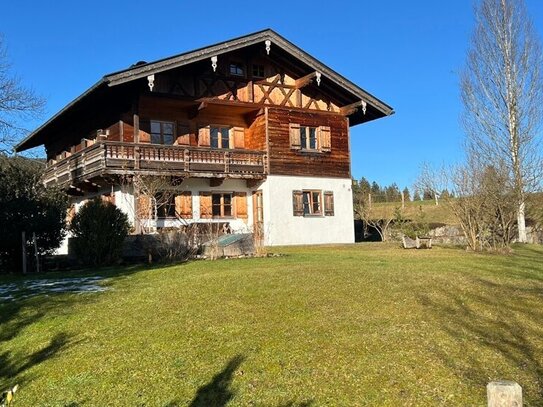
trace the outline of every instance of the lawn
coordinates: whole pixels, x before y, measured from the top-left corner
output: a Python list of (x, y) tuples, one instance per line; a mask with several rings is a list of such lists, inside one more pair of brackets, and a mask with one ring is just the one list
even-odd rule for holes
[[(99, 270), (83, 273), (84, 277), (106, 277), (98, 284), (109, 289), (103, 292), (43, 294), (0, 303), (0, 388), (20, 383), (16, 406), (322, 406), (451, 406), (486, 405), (485, 385), (492, 379), (510, 379), (522, 384), (527, 405), (543, 405), (543, 248), (534, 246), (517, 247), (513, 256), (478, 255), (451, 248), (436, 248), (426, 251), (408, 251), (378, 242), (344, 246), (280, 248), (283, 257), (194, 262), (168, 267)], [(23, 279), (2, 277), (0, 283), (23, 284)], [(68, 274), (79, 278), (82, 273)]]

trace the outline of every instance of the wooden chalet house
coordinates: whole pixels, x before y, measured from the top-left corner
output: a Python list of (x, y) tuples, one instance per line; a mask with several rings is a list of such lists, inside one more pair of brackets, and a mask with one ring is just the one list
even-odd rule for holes
[[(74, 210), (91, 197), (103, 195), (127, 213), (137, 233), (145, 222), (159, 228), (194, 222), (228, 222), (233, 232), (258, 230), (263, 232), (266, 245), (341, 243), (354, 242), (349, 136), (349, 127), (393, 114), (393, 109), (271, 30), (266, 30), (150, 63), (140, 62), (127, 69), (107, 75), (26, 138), (16, 148), (17, 152), (44, 144), (47, 154), (46, 185), (60, 185), (70, 193)], [(140, 196), (120, 181), (143, 174), (172, 177), (177, 180), (171, 205), (153, 216), (148, 210), (150, 197)]]

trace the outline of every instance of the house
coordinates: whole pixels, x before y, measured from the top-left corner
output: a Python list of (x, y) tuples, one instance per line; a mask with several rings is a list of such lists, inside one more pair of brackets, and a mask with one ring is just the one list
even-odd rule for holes
[[(345, 243), (354, 242), (349, 133), (350, 127), (393, 114), (392, 108), (334, 71), (270, 29), (153, 62), (139, 62), (124, 70), (107, 75), (17, 145), (17, 152), (44, 144), (47, 154), (46, 185), (57, 185), (67, 190), (73, 202), (72, 213), (89, 198), (100, 195), (114, 203), (128, 214), (136, 233), (193, 223), (221, 223), (234, 232), (257, 231), (267, 245)], [(160, 192), (137, 186), (154, 177), (168, 180), (169, 196), (160, 204)]]

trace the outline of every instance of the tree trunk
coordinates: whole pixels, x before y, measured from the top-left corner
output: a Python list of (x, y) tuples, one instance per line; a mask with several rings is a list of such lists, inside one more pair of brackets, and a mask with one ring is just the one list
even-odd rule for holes
[(525, 221), (525, 204), (526, 203), (522, 202), (519, 204), (517, 216), (518, 234), (518, 241), (521, 243), (527, 243), (527, 237)]

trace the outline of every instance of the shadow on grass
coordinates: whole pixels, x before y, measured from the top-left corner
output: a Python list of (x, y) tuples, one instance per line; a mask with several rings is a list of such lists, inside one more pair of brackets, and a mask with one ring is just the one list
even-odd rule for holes
[(230, 387), (234, 373), (244, 361), (245, 357), (241, 355), (237, 355), (230, 360), (224, 368), (223, 370), (218, 373), (205, 385), (199, 388), (194, 398), (189, 406), (194, 407), (215, 406), (219, 407), (226, 406), (229, 401), (234, 397), (235, 393)]
[[(231, 359), (221, 371), (214, 375), (212, 379), (206, 384), (198, 389), (193, 399), (188, 407), (226, 407), (235, 395), (235, 391), (230, 388), (235, 373), (246, 358), (240, 354)], [(277, 407), (309, 407), (314, 403), (311, 401), (298, 402), (294, 401), (290, 401), (286, 403), (278, 405)], [(174, 400), (164, 405), (164, 407), (176, 407), (184, 404), (178, 400)], [(258, 403), (253, 404), (258, 406)]]
[[(523, 387), (527, 384), (526, 398), (529, 404), (535, 402), (538, 406), (543, 400), (543, 348), (540, 341), (543, 336), (543, 307), (541, 307), (543, 291), (543, 268), (536, 266), (541, 260), (542, 250), (523, 248), (518, 255), (502, 258), (499, 262), (501, 269), (494, 271), (494, 276), (487, 276), (491, 266), (482, 262), (472, 264), (473, 273), (467, 275), (467, 281), (457, 288), (445, 281), (442, 287), (427, 293), (418, 293), (419, 300), (432, 318), (455, 344), (450, 346), (462, 349), (460, 353), (441, 344), (435, 346), (434, 352), (452, 372), (481, 389), (491, 380), (504, 379), (518, 381)], [(484, 271), (484, 279), (478, 271)], [(512, 373), (518, 377), (506, 377)]]
[(24, 375), (31, 368), (40, 364), (45, 361), (55, 357), (73, 343), (67, 333), (59, 333), (52, 338), (47, 346), (25, 357), (19, 359), (8, 351), (6, 351), (0, 354), (0, 389), (16, 384), (12, 381), (17, 377), (17, 383), (22, 384), (29, 378)]

